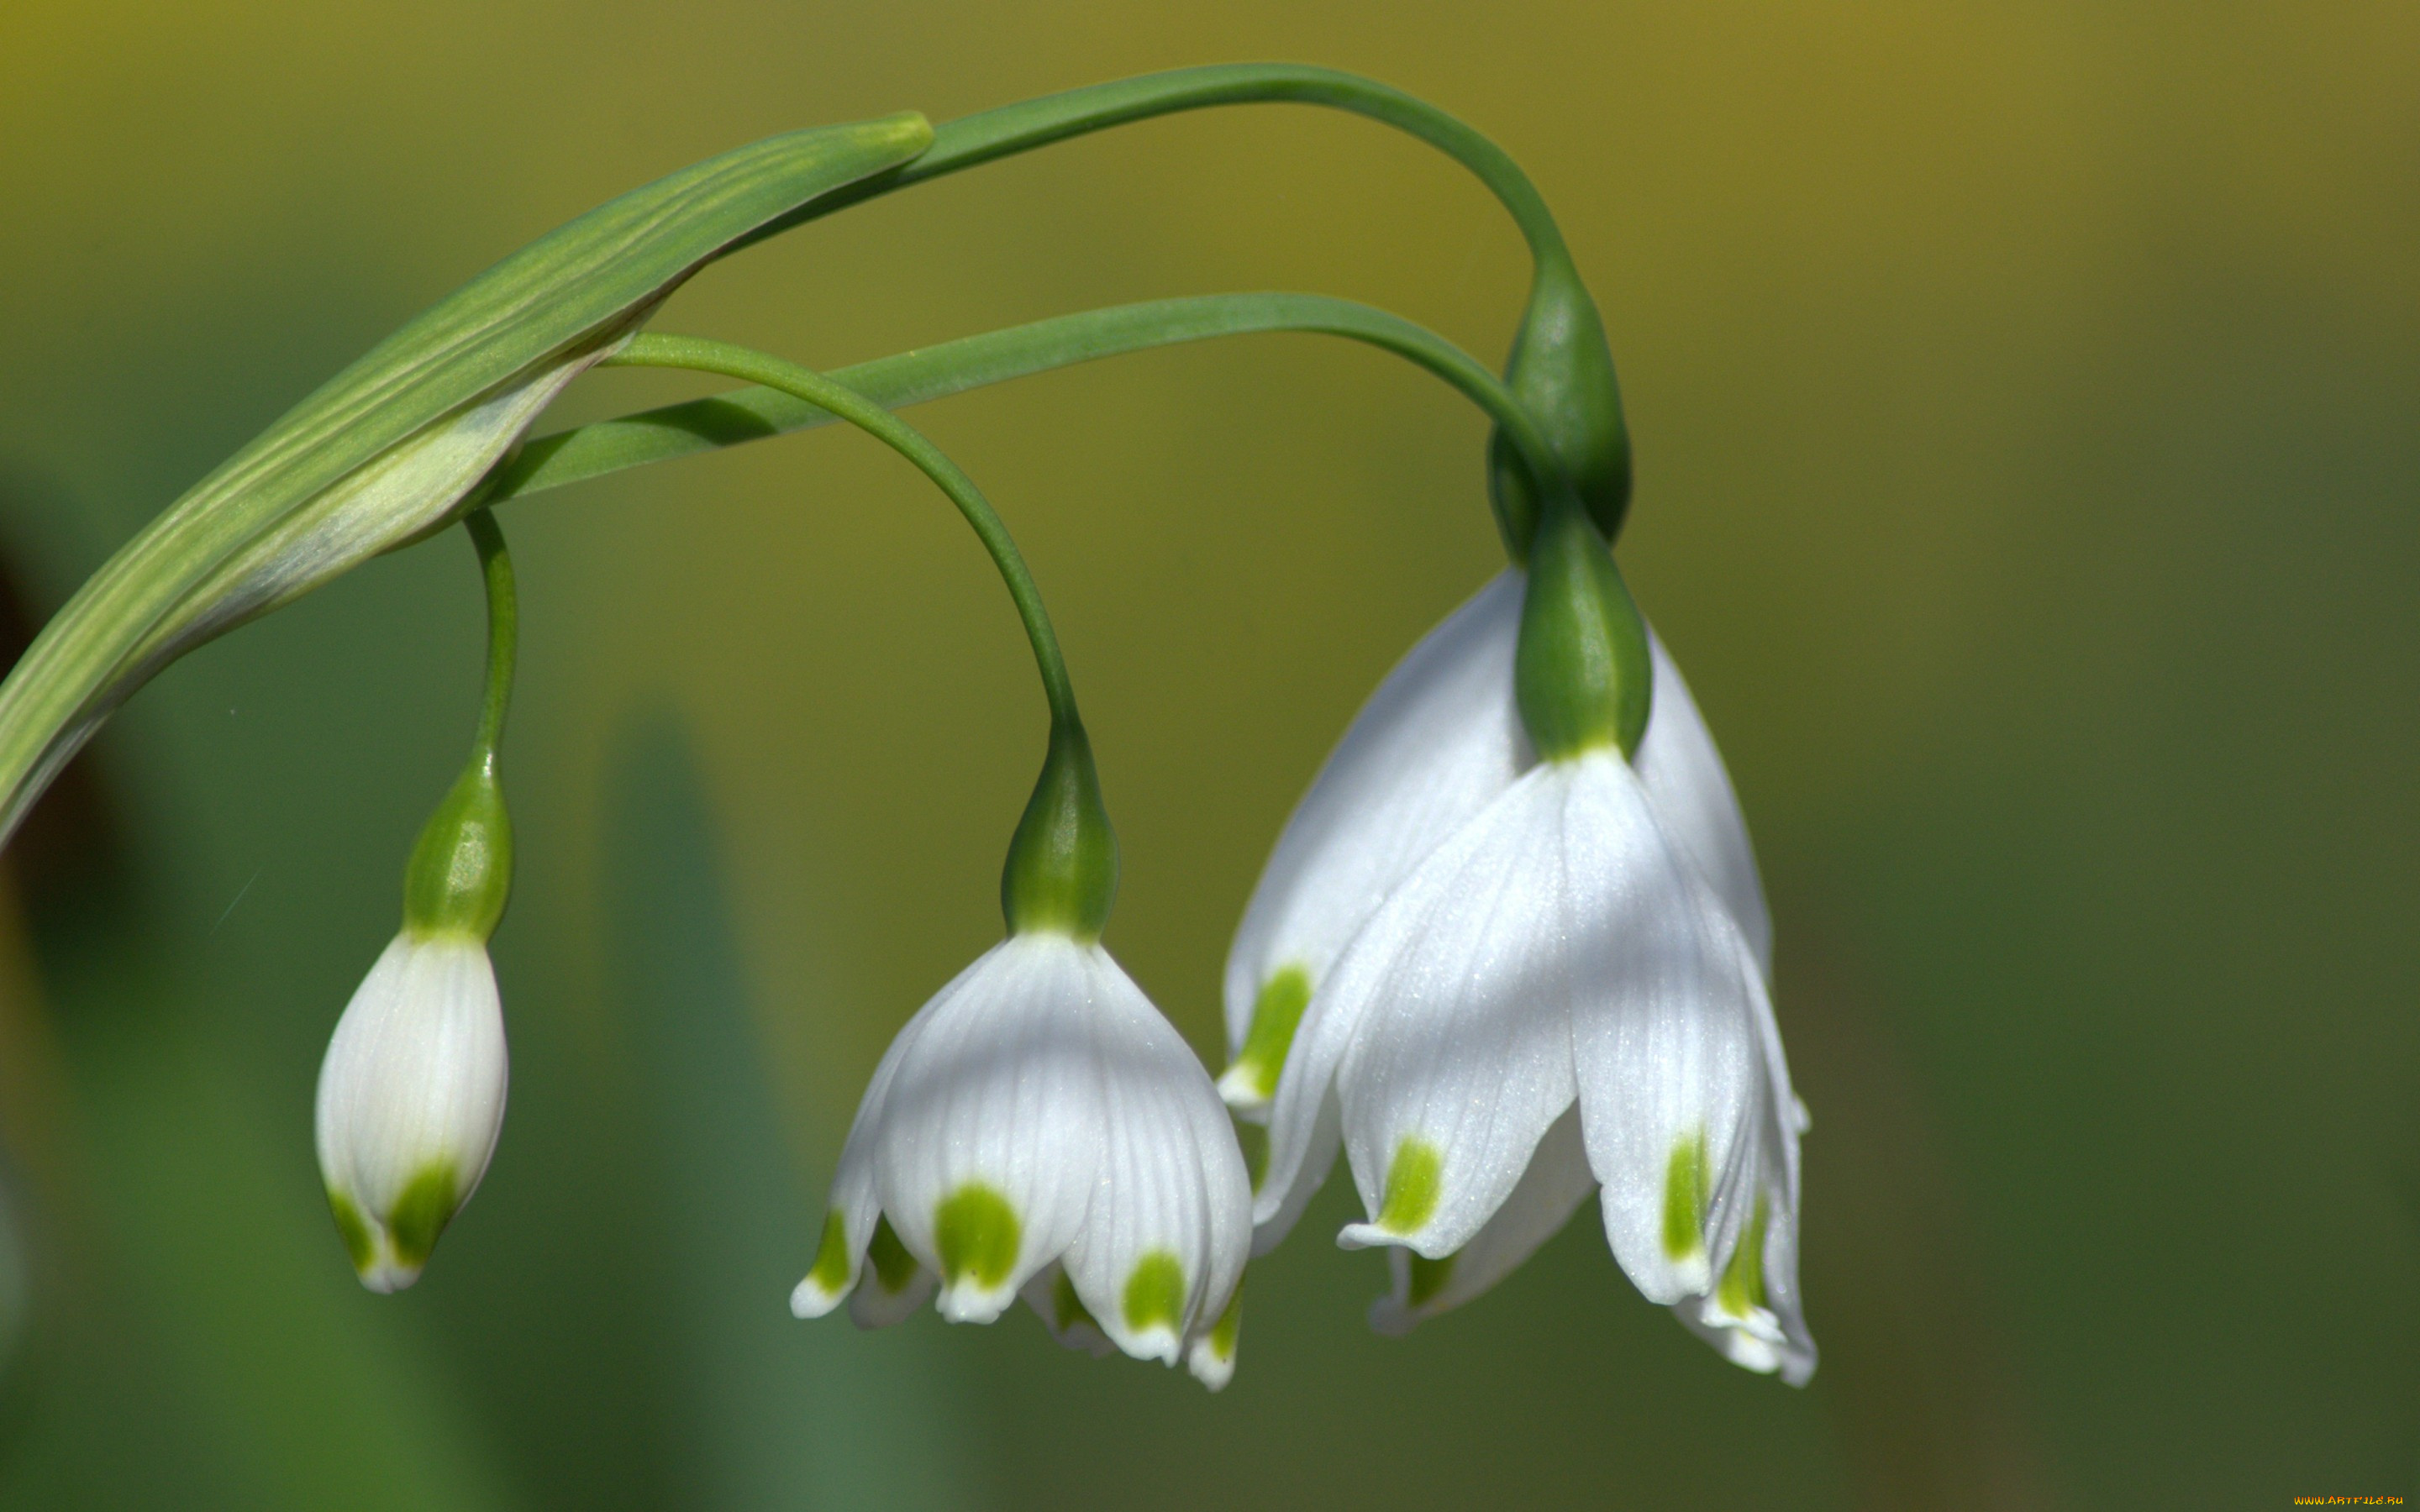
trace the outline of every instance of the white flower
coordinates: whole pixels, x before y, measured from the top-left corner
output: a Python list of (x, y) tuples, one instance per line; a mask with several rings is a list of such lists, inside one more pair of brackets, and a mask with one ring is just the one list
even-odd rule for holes
[(819, 1317), (850, 1296), (852, 1316), (864, 1327), (896, 1321), (930, 1293), (951, 1321), (991, 1322), (1022, 1292), (1057, 1335), (1069, 1344), (1174, 1363), (1189, 1354), (1196, 1372), (1216, 1387), (1233, 1365), (1232, 1306), (1250, 1242), (1249, 1186), (1227, 1117), (1198, 1061), (1164, 1018), (1102, 948), (1051, 930), (1013, 933), (936, 995), (898, 1035), (870, 1082), (841, 1157), (817, 1259), (791, 1300), (799, 1317)]
[(441, 1232), (480, 1182), (495, 1147), (506, 1100), (507, 1055), (499, 995), (487, 951), (478, 937), (456, 930), (427, 933), (407, 929), (388, 946), (352, 997), (332, 1039), (321, 1068), (317, 1097), (317, 1146), (332, 1209), (364, 1286), (380, 1293), (401, 1289), (415, 1281)]
[(1540, 765), (1513, 695), (1524, 579), (1508, 570), (1424, 640), (1381, 685), (1296, 810), (1254, 895), (1230, 958), (1226, 1002), (1235, 1059), (1220, 1088), (1245, 1116), (1267, 1116), (1269, 1083), (1277, 1082), (1269, 1156), (1256, 1201), (1259, 1250), (1283, 1237), (1343, 1145), (1373, 1221), (1347, 1227), (1342, 1243), (1394, 1245), (1395, 1291), (1373, 1311), (1376, 1326), (1396, 1332), (1481, 1292), (1555, 1233), (1590, 1191), (1599, 1190), (1609, 1241), (1632, 1280), (1740, 1362), (1803, 1381), (1814, 1359), (1794, 1296), (1799, 1121), (1766, 992), (1770, 925), (1737, 800), (1686, 687), (1660, 643), (1652, 643), (1654, 702), (1633, 764), (1609, 748)]

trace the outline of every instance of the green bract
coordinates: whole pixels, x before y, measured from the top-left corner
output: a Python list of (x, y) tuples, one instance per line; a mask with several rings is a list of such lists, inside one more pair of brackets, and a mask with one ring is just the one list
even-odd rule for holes
[(466, 769), (423, 829), (406, 869), (404, 927), (418, 937), (454, 931), (484, 943), (490, 937), (505, 908), (511, 882), (513, 845), (511, 825), (492, 761), (477, 760)]
[[(1531, 297), (1507, 363), (1506, 382), (1556, 454), (1567, 479), (1608, 543), (1617, 536), (1627, 507), (1632, 479), (1630, 448), (1613, 359), (1597, 307), (1567, 258), (1541, 258)], [(1540, 493), (1515, 442), (1499, 429), (1491, 441), (1488, 474), (1491, 497), (1509, 551), (1516, 561), (1526, 558), (1541, 517)]]
[(1538, 755), (1548, 762), (1575, 757), (1591, 749), (1617, 747), (1625, 758), (1635, 754), (1647, 728), (1652, 695), (1652, 665), (1645, 624), (1592, 520), (1568, 492), (1548, 500), (1531, 546), (1514, 670), (1517, 707)]
[(1051, 930), (1087, 942), (1099, 938), (1114, 900), (1119, 870), (1117, 844), (1103, 802), (1090, 744), (1080, 725), (1071, 719), (1055, 719), (1046, 765), (1014, 835), (1001, 876), (1002, 909), (1011, 933)]
[(513, 255), (373, 348), (186, 493), (110, 560), (47, 626), (0, 688), (0, 835), (5, 835), (68, 758), (137, 686), (186, 650), (445, 521), (561, 387), (619, 343), (694, 270), (754, 231), (828, 192), (911, 159), (930, 143), (929, 124), (910, 115), (779, 135), (698, 164), (608, 203)]

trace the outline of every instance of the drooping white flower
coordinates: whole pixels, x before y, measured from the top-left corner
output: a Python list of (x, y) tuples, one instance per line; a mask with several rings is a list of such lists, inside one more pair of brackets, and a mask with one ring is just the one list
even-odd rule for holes
[(1011, 934), (935, 995), (898, 1035), (870, 1082), (841, 1156), (817, 1259), (791, 1300), (799, 1317), (823, 1316), (847, 1296), (858, 1322), (874, 1327), (901, 1319), (928, 1294), (951, 1321), (991, 1322), (1022, 1292), (1056, 1335), (1070, 1344), (1174, 1364), (1185, 1358), (1215, 1388), (1233, 1365), (1232, 1304), (1250, 1244), (1249, 1190), (1239, 1149), (1207, 1075), (1172, 1027), (1102, 948), (1066, 933), (1038, 929)]
[(1395, 1288), (1373, 1309), (1373, 1325), (1398, 1332), (1484, 1290), (1558, 1230), (1590, 1191), (1599, 1191), (1612, 1247), (1637, 1285), (1742, 1363), (1803, 1380), (1814, 1359), (1795, 1297), (1796, 1138), (1800, 1126), (1766, 993), (1770, 924), (1740, 810), (1709, 733), (1669, 655), (1651, 639), (1654, 702), (1632, 760), (1611, 748), (1540, 764), (1526, 733), (1513, 685), (1525, 579), (1508, 570), (1414, 649), (1374, 694), (1296, 810), (1256, 891), (1230, 958), (1226, 1001), (1234, 1059), (1220, 1089), (1249, 1118), (1277, 1083), (1268, 1162), (1256, 1199), (1259, 1250), (1282, 1238), (1344, 1147), (1373, 1221), (1347, 1228), (1342, 1242), (1394, 1245)]
[(441, 1232), (480, 1182), (496, 1145), (506, 1097), (507, 1054), (498, 989), (483, 940), (460, 930), (423, 933), (408, 928), (390, 944), (349, 1000), (323, 1059), (317, 1093), (317, 1149), (332, 1211), (364, 1286), (380, 1293), (402, 1289), (416, 1280)]

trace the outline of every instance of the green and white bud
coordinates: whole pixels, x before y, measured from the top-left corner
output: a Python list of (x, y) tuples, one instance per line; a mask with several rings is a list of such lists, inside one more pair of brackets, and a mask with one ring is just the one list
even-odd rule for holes
[(399, 1290), (415, 1281), (442, 1230), (478, 1185), (495, 1148), (506, 1102), (507, 1053), (499, 993), (485, 944), (504, 910), (511, 872), (511, 832), (489, 753), (483, 750), (426, 826), (406, 873), (406, 923), (357, 989), (337, 1026), (322, 1064), (317, 1094), (317, 1149), (332, 1212), (364, 1286), (380, 1293)]

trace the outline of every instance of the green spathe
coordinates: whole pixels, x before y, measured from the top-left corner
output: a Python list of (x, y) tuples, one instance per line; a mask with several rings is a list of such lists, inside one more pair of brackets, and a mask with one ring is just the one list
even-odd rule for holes
[(968, 1182), (937, 1204), (934, 1232), (944, 1281), (952, 1287), (970, 1280), (986, 1290), (1004, 1285), (1015, 1270), (1021, 1240), (1021, 1224), (1007, 1198), (996, 1190), (978, 1182)]
[(1015, 832), (1003, 868), (1001, 892), (1009, 933), (1057, 932), (1088, 943), (1098, 939), (1114, 901), (1119, 871), (1118, 847), (1103, 802), (1094, 759), (1082, 725), (1071, 717), (1055, 717), (1046, 764)]
[(1435, 1143), (1410, 1135), (1400, 1140), (1387, 1175), (1377, 1226), (1396, 1234), (1407, 1234), (1419, 1229), (1433, 1214), (1441, 1195), (1442, 1154)]
[[(1551, 446), (1583, 505), (1608, 541), (1617, 536), (1626, 512), (1632, 483), (1631, 453), (1613, 360), (1598, 309), (1567, 256), (1540, 257), (1532, 293), (1505, 370), (1506, 381)], [(1518, 562), (1528, 554), (1544, 512), (1542, 492), (1511, 440), (1499, 430), (1490, 439), (1489, 491), (1509, 553)]]
[(1264, 983), (1256, 998), (1250, 1026), (1233, 1072), (1249, 1084), (1248, 1090), (1262, 1101), (1273, 1097), (1293, 1040), (1312, 993), (1309, 975), (1300, 965), (1290, 965), (1275, 973)]
[[(0, 687), (0, 834), (5, 834), (99, 722), (144, 680), (197, 642), (288, 601), (365, 559), (440, 526), (529, 417), (510, 401), (529, 388), (538, 400), (632, 330), (675, 285), (746, 234), (831, 190), (915, 157), (931, 140), (923, 118), (908, 114), (877, 121), (786, 133), (705, 162), (614, 200), (516, 253), (377, 346), (187, 492), (106, 563), (48, 625)], [(458, 422), (485, 425), (474, 445), (430, 444)]]
[(1647, 727), (1651, 708), (1652, 669), (1645, 623), (1617, 570), (1602, 533), (1569, 493), (1550, 499), (1531, 548), (1515, 661), (1515, 691), (1522, 720), (1542, 760), (1566, 760), (1596, 749), (1618, 748), (1625, 758), (1635, 753)]

